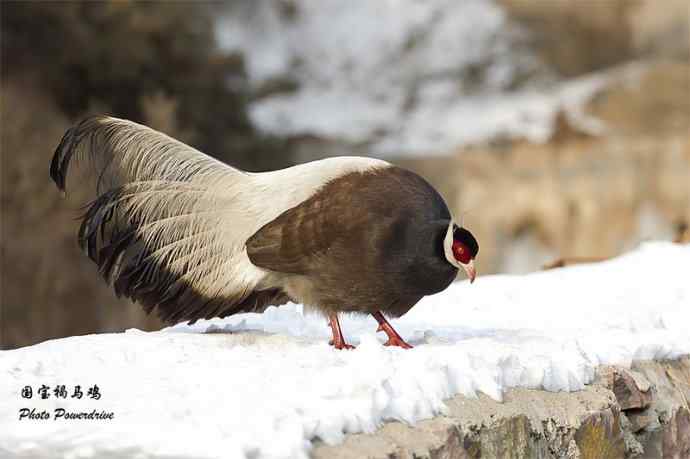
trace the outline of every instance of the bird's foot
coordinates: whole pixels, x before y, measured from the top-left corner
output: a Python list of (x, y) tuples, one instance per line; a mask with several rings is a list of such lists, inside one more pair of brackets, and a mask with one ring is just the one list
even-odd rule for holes
[(343, 341), (341, 341), (335, 344), (333, 340), (329, 340), (329, 345), (333, 346), (336, 349), (341, 350), (345, 349), (346, 350), (355, 349), (356, 347), (357, 346), (351, 345)]
[(333, 338), (329, 341), (329, 345), (334, 346), (337, 350), (347, 349), (345, 350), (353, 349), (356, 347), (345, 342), (336, 313), (330, 313), (329, 316), (329, 324), (332, 330)]
[(414, 347), (407, 343), (403, 339), (393, 328), (388, 322), (380, 311), (378, 311), (372, 314), (379, 324), (377, 328), (377, 333), (382, 331), (386, 333), (389, 339), (384, 343), (384, 346), (395, 346), (400, 347), (404, 349), (411, 349)]
[(405, 342), (402, 338), (398, 336), (399, 337), (389, 337), (389, 338), (384, 344), (384, 346), (395, 346), (400, 347), (404, 349), (411, 349), (414, 347), (413, 346)]

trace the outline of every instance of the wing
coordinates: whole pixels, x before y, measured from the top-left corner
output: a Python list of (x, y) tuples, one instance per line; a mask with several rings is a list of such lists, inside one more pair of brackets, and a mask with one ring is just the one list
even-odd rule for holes
[[(351, 256), (359, 256), (364, 254), (353, 254), (344, 249), (373, 247), (379, 234), (370, 222), (385, 219), (386, 210), (382, 210), (387, 204), (373, 194), (360, 191), (376, 182), (377, 173), (373, 171), (353, 171), (330, 181), (308, 199), (284, 212), (261, 228), (246, 241), (247, 254), (252, 263), (263, 268), (284, 273), (307, 275), (317, 273), (328, 263), (327, 258), (334, 260), (344, 260)], [(375, 198), (365, 200), (362, 196), (372, 196)]]
[(411, 264), (416, 252), (409, 247), (417, 246), (420, 238), (429, 238), (427, 234), (418, 235), (415, 230), (428, 228), (428, 223), (440, 219), (449, 220), (450, 215), (441, 197), (425, 180), (409, 171), (389, 165), (370, 170), (351, 171), (327, 182), (309, 198), (284, 212), (261, 228), (246, 241), (247, 255), (253, 264), (268, 270), (303, 275), (318, 274), (326, 267), (335, 278), (354, 277), (347, 270), (358, 266), (356, 276), (364, 277), (398, 272)]
[(260, 229), (246, 241), (247, 254), (251, 262), (257, 266), (277, 272), (295, 274), (309, 274), (318, 269), (319, 259), (325, 255), (331, 246), (343, 236), (347, 225), (347, 211), (340, 203), (338, 197), (324, 193), (317, 193), (314, 197), (286, 211)]
[(251, 214), (246, 208), (248, 174), (230, 167), (168, 136), (136, 123), (108, 117), (94, 117), (86, 120), (67, 131), (56, 150), (49, 173), (60, 190), (64, 191), (71, 164), (81, 165), (86, 179), (78, 182), (79, 188), (91, 185), (94, 198), (83, 216), (78, 238), (80, 246), (98, 266), (101, 274), (117, 293), (138, 302), (150, 313), (156, 307), (160, 317), (168, 322), (223, 316), (242, 311), (263, 309), (268, 304), (282, 304), (289, 299), (279, 290), (254, 291), (263, 274), (249, 262), (244, 251), (244, 242), (251, 233)]

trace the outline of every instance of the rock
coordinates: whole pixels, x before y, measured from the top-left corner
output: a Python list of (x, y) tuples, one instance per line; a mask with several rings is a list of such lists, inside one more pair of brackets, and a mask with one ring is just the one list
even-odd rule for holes
[(639, 54), (651, 54), (674, 57), (673, 56), (687, 59), (690, 55), (690, 14), (688, 14), (688, 5), (686, 0), (665, 0), (662, 8), (659, 8), (659, 3), (652, 0), (643, 0), (634, 2), (636, 5), (628, 21), (632, 30), (633, 43)]
[(687, 59), (690, 54), (690, 17), (686, 0), (664, 0), (662, 8), (657, 0), (610, 0), (584, 3), (565, 0), (553, 0), (548, 2), (517, 0), (498, 0), (509, 16), (526, 25), (531, 32), (534, 47), (546, 61), (564, 75), (577, 75), (599, 68), (609, 66), (624, 59), (645, 57), (651, 55)]
[(593, 383), (607, 388), (609, 390), (613, 388), (614, 378), (617, 370), (616, 367), (607, 365), (596, 367), (595, 376)]
[(630, 423), (630, 429), (633, 433), (637, 433), (642, 430), (651, 427), (659, 427), (659, 421), (655, 411), (653, 410), (644, 410), (640, 411), (632, 410), (634, 411), (627, 412), (626, 415)]
[(675, 458), (681, 459), (690, 457), (690, 409), (683, 407), (678, 410), (674, 415), (670, 424), (670, 428), (664, 429), (664, 457)]
[(625, 454), (625, 447), (623, 435), (620, 424), (619, 413), (617, 410), (606, 410), (588, 417), (578, 429), (575, 434), (575, 440), (579, 450), (580, 456), (584, 459), (594, 459), (603, 457), (612, 459), (623, 458)]
[(629, 71), (594, 97), (587, 105), (586, 113), (605, 122), (610, 135), (645, 136), (660, 138), (670, 133), (687, 131), (687, 127), (690, 120), (690, 99), (687, 94), (690, 77), (690, 65), (686, 62), (661, 60), (635, 66), (629, 66)]
[[(621, 410), (638, 409), (647, 408), (651, 403), (652, 399), (649, 382), (641, 375), (637, 373), (637, 379), (628, 371), (621, 369), (614, 374), (613, 383), (613, 390)], [(641, 388), (638, 384), (638, 381), (642, 386)]]
[[(611, 65), (633, 56), (631, 32), (627, 19), (633, 9), (633, 2), (626, 0), (613, 0), (590, 2), (584, 8), (582, 3), (559, 0), (546, 2), (517, 0), (500, 0), (500, 4), (505, 7), (507, 14), (525, 25), (531, 33), (534, 46), (539, 52), (544, 60), (553, 66), (561, 75), (574, 76)], [(566, 29), (570, 33), (562, 33)]]
[(644, 375), (634, 370), (629, 370), (628, 373), (634, 381), (637, 388), (642, 392), (647, 392), (652, 388), (651, 384)]
[(466, 450), (471, 453), (471, 457), (519, 457), (514, 455), (517, 451), (527, 455), (526, 457), (534, 456), (539, 448), (530, 437), (530, 424), (529, 419), (524, 414), (506, 419), (502, 419), (492, 425), (490, 429), (485, 428), (475, 432), (469, 432), (465, 437), (463, 445)]
[(632, 457), (630, 458), (638, 457), (644, 453), (644, 448), (636, 437), (632, 432), (628, 431), (624, 431), (624, 435), (625, 453), (626, 457)]
[[(690, 459), (690, 414), (685, 393), (690, 390), (690, 356), (675, 360), (634, 362), (631, 369), (610, 366), (598, 368), (596, 380), (580, 392), (560, 393), (523, 389), (512, 389), (504, 393), (504, 402), (498, 402), (482, 394), (475, 398), (456, 396), (446, 401), (448, 415), (420, 422), (413, 426), (397, 422), (386, 423), (376, 433), (347, 435), (343, 444), (335, 446), (319, 444), (312, 451), (313, 459), (398, 458), (450, 458), (473, 459), (509, 458), (572, 459), (659, 458)], [(611, 389), (616, 379), (643, 396), (618, 399)], [(631, 404), (646, 405), (646, 409), (630, 408), (623, 412), (619, 400), (636, 400)]]

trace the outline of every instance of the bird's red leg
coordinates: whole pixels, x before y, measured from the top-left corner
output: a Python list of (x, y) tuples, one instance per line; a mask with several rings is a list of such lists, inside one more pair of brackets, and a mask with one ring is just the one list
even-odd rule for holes
[(410, 349), (414, 347), (404, 341), (385, 318), (381, 312), (377, 311), (378, 312), (372, 313), (372, 314), (379, 324), (377, 331), (384, 331), (388, 337), (388, 341), (383, 345), (388, 346), (398, 346), (405, 349)]
[(332, 330), (333, 338), (329, 343), (329, 344), (334, 346), (337, 349), (353, 349), (356, 347), (347, 343), (346, 343), (342, 333), (337, 315), (337, 313), (333, 312), (328, 314), (329, 324)]

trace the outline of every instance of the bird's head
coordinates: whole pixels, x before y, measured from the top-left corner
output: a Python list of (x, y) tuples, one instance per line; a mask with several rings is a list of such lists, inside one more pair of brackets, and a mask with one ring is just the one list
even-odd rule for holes
[(476, 276), (476, 271), (474, 266), (474, 262), (479, 250), (479, 246), (477, 241), (470, 231), (457, 225), (451, 221), (448, 227), (444, 241), (444, 253), (447, 260), (450, 264), (458, 268), (462, 268), (466, 273), (472, 283)]

